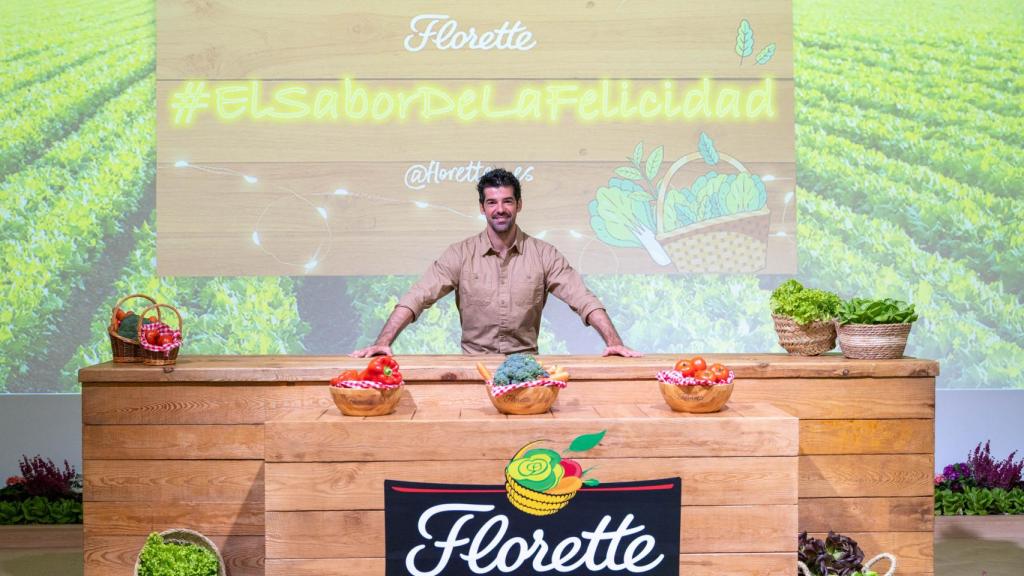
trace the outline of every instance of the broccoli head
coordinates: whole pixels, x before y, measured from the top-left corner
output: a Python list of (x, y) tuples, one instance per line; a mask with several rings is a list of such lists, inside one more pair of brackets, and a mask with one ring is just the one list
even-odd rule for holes
[(513, 354), (508, 356), (495, 373), (493, 379), (493, 384), (502, 386), (527, 381), (535, 380), (549, 376), (548, 372), (544, 370), (533, 356), (528, 354)]

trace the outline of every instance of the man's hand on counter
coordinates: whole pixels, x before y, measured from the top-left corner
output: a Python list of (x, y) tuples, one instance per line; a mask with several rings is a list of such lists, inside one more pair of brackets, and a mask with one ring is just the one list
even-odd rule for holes
[(386, 355), (390, 356), (393, 355), (390, 345), (381, 345), (375, 344), (355, 351), (349, 354), (352, 357), (366, 357), (382, 355)]
[(635, 357), (643, 357), (642, 353), (634, 350), (624, 345), (616, 345), (612, 346), (607, 346), (603, 352), (603, 356), (610, 356)]

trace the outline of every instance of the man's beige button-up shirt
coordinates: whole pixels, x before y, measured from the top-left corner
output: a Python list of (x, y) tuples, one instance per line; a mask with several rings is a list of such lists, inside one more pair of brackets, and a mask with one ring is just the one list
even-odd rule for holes
[(518, 227), (516, 239), (503, 258), (493, 249), (486, 231), (449, 246), (439, 259), (432, 264), (421, 279), (396, 304), (410, 309), (415, 319), (441, 297), (455, 290), (462, 328), (462, 349), (466, 354), (537, 352), (537, 342), (543, 308), (549, 291), (565, 302), (589, 325), (587, 318), (590, 313), (604, 307), (598, 298), (587, 289), (580, 276), (554, 246), (526, 234)]

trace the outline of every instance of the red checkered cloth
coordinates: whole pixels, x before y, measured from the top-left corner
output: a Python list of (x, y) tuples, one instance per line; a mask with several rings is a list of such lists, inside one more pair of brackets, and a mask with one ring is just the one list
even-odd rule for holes
[[(180, 330), (171, 329), (168, 325), (162, 322), (155, 322), (148, 324), (144, 324), (142, 328), (142, 337), (140, 340), (140, 346), (150, 351), (168, 353), (172, 350), (181, 346), (182, 340)], [(162, 345), (153, 345), (148, 343), (146, 336), (154, 330), (160, 335), (169, 334), (173, 335), (174, 340), (170, 344)]]
[(499, 397), (512, 391), (523, 388), (542, 387), (566, 388), (567, 383), (562, 381), (546, 379), (538, 379), (540, 380), (526, 381), (502, 386), (493, 384), (493, 381), (488, 381), (487, 383), (494, 397)]
[(697, 385), (704, 386), (727, 385), (734, 381), (735, 376), (733, 371), (729, 370), (727, 379), (723, 382), (716, 382), (697, 378), (690, 376), (683, 376), (681, 372), (676, 370), (663, 370), (656, 373), (656, 379), (660, 382), (682, 386), (688, 386)]
[(397, 384), (386, 384), (374, 381), (352, 380), (346, 380), (330, 385), (335, 387), (346, 388), (373, 389), (386, 390), (397, 388), (403, 384), (404, 382)]

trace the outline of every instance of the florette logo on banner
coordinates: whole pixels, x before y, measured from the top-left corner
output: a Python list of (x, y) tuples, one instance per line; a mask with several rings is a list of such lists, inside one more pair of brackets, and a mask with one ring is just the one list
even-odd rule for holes
[(681, 505), (681, 478), (603, 484), (588, 474), (597, 467), (586, 468), (568, 454), (585, 452), (600, 444), (605, 432), (577, 436), (562, 454), (545, 446), (549, 440), (527, 442), (504, 467), (505, 485), (430, 484), (387, 480), (385, 486), (386, 575), (391, 576), (461, 576), (514, 573), (518, 575), (570, 572), (575, 575), (640, 574), (678, 576), (680, 514), (664, 514)]

